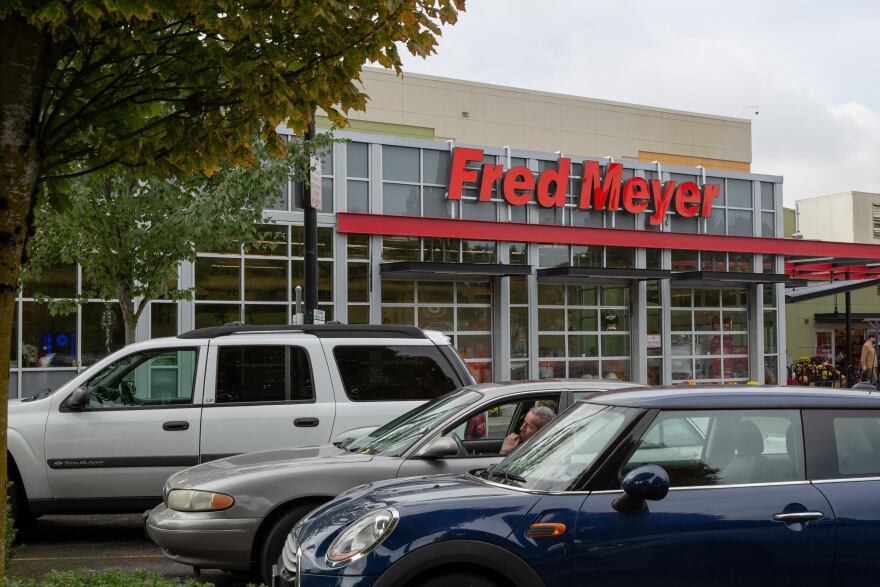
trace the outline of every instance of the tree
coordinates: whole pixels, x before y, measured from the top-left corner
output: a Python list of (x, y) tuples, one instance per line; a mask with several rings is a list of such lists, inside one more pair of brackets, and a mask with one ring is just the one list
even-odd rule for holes
[[(36, 231), (27, 248), (28, 260), (23, 269), (22, 280), (26, 283), (39, 277), (42, 271), (57, 264), (80, 264), (89, 287), (76, 299), (49, 301), (51, 312), (62, 313), (74, 312), (77, 304), (89, 299), (118, 300), (125, 330), (125, 345), (134, 342), (136, 326), (143, 311), (152, 299), (191, 299), (192, 290), (177, 290), (175, 286), (179, 263), (194, 260), (198, 250), (229, 250), (242, 245), (252, 249), (258, 246), (257, 222), (265, 221), (263, 212), (280, 196), (280, 188), (289, 176), (298, 181), (304, 181), (310, 155), (325, 150), (331, 141), (327, 133), (304, 145), (301, 141), (291, 141), (287, 157), (277, 159), (266, 157), (262, 144), (257, 144), (259, 164), (249, 168), (226, 165), (209, 178), (201, 175), (183, 179), (144, 176), (116, 166), (72, 180), (63, 214), (45, 202), (36, 213)], [(34, 295), (42, 296), (37, 288)]]
[[(434, 51), (442, 24), (455, 22), (465, 0), (302, 0), (6, 0), (0, 3), (0, 174), (0, 469), (5, 475), (9, 350), (14, 302), (23, 253), (31, 229), (39, 194), (52, 203), (63, 198), (68, 180), (116, 164), (186, 175), (198, 171), (211, 175), (221, 161), (229, 160), (246, 166), (255, 164), (250, 148), (251, 137), (260, 132), (270, 152), (278, 155), (283, 147), (272, 131), (282, 121), (296, 131), (303, 131), (316, 108), (323, 108), (334, 122), (343, 123), (345, 111), (364, 108), (366, 97), (354, 83), (364, 62), (372, 62), (399, 70), (399, 43), (415, 55), (426, 56)], [(0, 535), (5, 531), (5, 516), (0, 515)]]

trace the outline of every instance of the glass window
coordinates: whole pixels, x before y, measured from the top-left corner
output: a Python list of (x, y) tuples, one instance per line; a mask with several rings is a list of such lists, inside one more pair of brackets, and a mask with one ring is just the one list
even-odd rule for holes
[(351, 142), (346, 145), (347, 176), (353, 178), (369, 178), (369, 148), (366, 143)]
[(195, 327), (200, 328), (218, 326), (241, 320), (241, 308), (240, 304), (209, 304), (197, 303), (195, 306)]
[(606, 267), (615, 268), (631, 268), (635, 267), (635, 250), (630, 248), (622, 247), (606, 247)]
[(298, 401), (314, 401), (314, 392), (310, 365), (307, 351), (298, 347), (267, 346), (222, 346), (218, 349), (217, 362), (216, 404), (232, 403)]
[[(574, 245), (571, 249), (574, 266), (587, 267), (603, 267), (603, 246), (582, 246)], [(567, 258), (565, 263), (558, 264), (567, 264)]]
[(124, 346), (125, 340), (124, 325), (121, 310), (118, 303), (110, 303), (96, 302), (82, 305), (81, 359), (84, 366), (92, 364)]
[(420, 216), (420, 188), (417, 186), (383, 183), (383, 212), (386, 214), (392, 214), (412, 216)]
[(674, 250), (671, 252), (672, 258), (672, 271), (693, 271), (698, 269), (698, 251)]
[(448, 362), (442, 356), (439, 350), (432, 346), (399, 346), (337, 346), (334, 350), (334, 355), (348, 398), (353, 401), (422, 401), (435, 398), (458, 387), (458, 379)]
[(754, 228), (752, 224), (753, 212), (748, 210), (728, 210), (727, 214), (728, 218), (728, 235), (753, 236)]
[[(33, 302), (23, 302), (22, 349), (22, 367), (76, 367), (76, 313), (52, 316), (46, 304)], [(101, 329), (100, 322), (92, 325), (83, 319), (83, 329), (91, 333)], [(113, 350), (120, 347), (114, 345)]]
[(151, 319), (151, 327), (150, 334), (151, 338), (165, 337), (177, 335), (177, 303), (165, 303), (151, 302), (151, 307), (150, 311)]
[(424, 255), (423, 260), (427, 262), (450, 262), (454, 263), (459, 261), (461, 241), (458, 239), (434, 238), (423, 238)]
[(472, 220), (495, 221), (497, 220), (496, 204), (492, 202), (481, 201), (476, 199), (463, 198), (460, 203), (462, 212), (462, 218)]
[(182, 349), (156, 349), (137, 352), (124, 356), (105, 367), (86, 383), (89, 394), (89, 401), (86, 410), (126, 407), (144, 407), (165, 405), (192, 404), (198, 352), (194, 347)]
[(382, 257), (383, 261), (418, 261), (420, 254), (419, 237), (385, 236), (383, 239), (383, 244)]
[(347, 208), (349, 212), (359, 212), (364, 213), (369, 212), (369, 182), (354, 180), (347, 180)]
[(526, 243), (510, 243), (509, 248), (510, 264), (527, 264), (527, 247)]
[(775, 214), (772, 212), (762, 212), (761, 215), (762, 226), (761, 231), (761, 235), (764, 237), (775, 237)]
[(268, 224), (267, 225), (257, 225), (257, 241), (254, 246), (244, 249), (246, 254), (278, 256), (287, 256), (287, 226)]
[(365, 263), (348, 263), (348, 298), (350, 302), (369, 302), (369, 264)]
[(567, 245), (538, 245), (538, 265), (543, 268), (546, 267), (565, 266), (569, 264), (569, 249)]
[(747, 180), (731, 179), (727, 179), (727, 201), (726, 205), (730, 207), (753, 208), (752, 195), (752, 182)]
[(426, 150), (423, 150), (423, 179), (424, 183), (447, 185), (450, 175), (450, 155), (447, 151)]
[[(450, 216), (449, 209), (449, 202), (447, 198), (447, 192), (446, 188), (442, 188), (426, 186), (422, 188), (423, 198), (423, 216), (444, 218)], [(489, 219), (494, 220), (494, 217)]]
[(392, 146), (384, 145), (382, 149), (383, 180), (389, 181), (419, 182), (419, 149), (413, 148)]
[(286, 304), (282, 305), (245, 304), (244, 309), (244, 320), (247, 324), (262, 325), (285, 325), (289, 323), (289, 319), (287, 313), (288, 306)]
[(734, 411), (678, 411), (662, 412), (647, 430), (624, 468), (624, 472), (645, 464), (655, 464), (663, 467), (669, 475), (671, 487), (765, 483), (803, 480), (805, 476), (800, 418), (798, 410), (738, 410)]
[(833, 423), (834, 437), (838, 462), (837, 466), (839, 475), (846, 477), (850, 476), (854, 477), (880, 474), (880, 418), (866, 413), (864, 417), (833, 417)]
[(502, 442), (508, 434), (518, 432), (528, 411), (538, 405), (547, 407), (556, 413), (558, 409), (558, 395), (540, 399), (534, 398), (526, 400), (510, 401), (493, 405), (460, 421), (445, 431), (444, 435), (461, 441), (468, 455), (488, 456), (501, 454)]
[(36, 295), (58, 298), (73, 298), (76, 294), (76, 266), (73, 264), (66, 264), (43, 269), (39, 278), (25, 283), (23, 293), (24, 297), (33, 297)]
[(252, 259), (245, 259), (245, 301), (287, 301), (287, 268), (288, 262), (284, 260)]
[(195, 269), (195, 300), (218, 300), (223, 301), (240, 300), (240, 272), (241, 260), (237, 258), (224, 258), (200, 257), (196, 260)]
[(493, 241), (464, 240), (462, 243), (462, 263), (492, 263), (496, 262), (497, 256), (497, 244)]
[(761, 208), (764, 210), (768, 210), (772, 211), (775, 210), (774, 188), (774, 184), (767, 182), (761, 182)]

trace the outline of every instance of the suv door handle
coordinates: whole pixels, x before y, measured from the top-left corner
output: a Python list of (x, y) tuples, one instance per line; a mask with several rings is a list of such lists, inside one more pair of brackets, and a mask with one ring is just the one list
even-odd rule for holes
[(169, 421), (163, 423), (163, 430), (170, 431), (181, 431), (189, 429), (189, 422), (185, 421)]
[(817, 511), (806, 511), (804, 512), (778, 513), (773, 516), (773, 520), (787, 523), (794, 522), (805, 522), (817, 520), (824, 518), (824, 513)]
[(293, 423), (297, 427), (317, 427), (319, 424), (319, 418), (307, 417), (305, 418), (299, 418), (295, 419)]

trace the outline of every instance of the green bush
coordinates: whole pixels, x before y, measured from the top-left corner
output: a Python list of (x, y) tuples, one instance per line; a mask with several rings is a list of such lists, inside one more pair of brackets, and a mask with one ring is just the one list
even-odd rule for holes
[(11, 560), (17, 548), (14, 544), (17, 532), (15, 528), (10, 506), (9, 494), (9, 490), (12, 486), (12, 482), (7, 482), (6, 505), (6, 523), (5, 546), (4, 554), (5, 556), (5, 567), (7, 570), (10, 568)]
[(22, 579), (12, 578), (8, 580), (8, 585), (12, 587), (174, 587), (205, 587), (212, 584), (202, 583), (192, 578), (182, 581), (175, 579), (167, 579), (157, 574), (140, 569), (127, 573), (117, 569), (112, 569), (105, 571), (77, 570), (67, 571), (52, 571), (40, 579)]

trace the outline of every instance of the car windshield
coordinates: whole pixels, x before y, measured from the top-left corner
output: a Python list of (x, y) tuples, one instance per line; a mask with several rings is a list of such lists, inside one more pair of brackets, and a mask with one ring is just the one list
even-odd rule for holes
[(449, 416), (462, 410), (482, 399), (483, 394), (476, 391), (466, 389), (459, 392), (433, 400), (403, 415), (366, 436), (359, 439), (347, 446), (347, 450), (364, 454), (376, 454), (388, 456), (399, 456), (430, 430)]
[(569, 489), (574, 480), (594, 462), (596, 458), (620, 432), (628, 421), (637, 414), (639, 410), (588, 403), (581, 403), (547, 426), (536, 436), (490, 470), (488, 474), (491, 479), (515, 486), (540, 491), (563, 491)]

